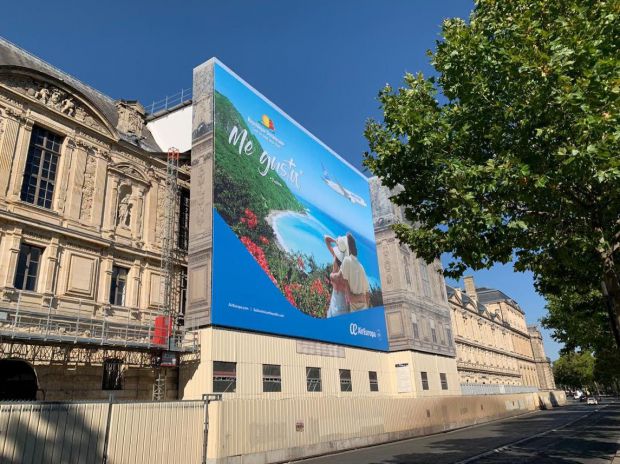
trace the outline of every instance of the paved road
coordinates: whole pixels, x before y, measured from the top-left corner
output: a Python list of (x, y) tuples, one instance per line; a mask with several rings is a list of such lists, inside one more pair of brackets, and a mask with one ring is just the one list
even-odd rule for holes
[(523, 416), (427, 437), (423, 437), (305, 460), (299, 464), (401, 464), (409, 463), (422, 464), (570, 464), (609, 464), (620, 445), (620, 403), (592, 406), (576, 404), (549, 411), (541, 411)]

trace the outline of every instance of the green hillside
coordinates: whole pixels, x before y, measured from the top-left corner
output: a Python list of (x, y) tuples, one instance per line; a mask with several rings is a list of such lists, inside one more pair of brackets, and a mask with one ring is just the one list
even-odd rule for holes
[[(229, 225), (236, 224), (247, 207), (263, 219), (272, 210), (281, 210), (304, 211), (302, 206), (279, 175), (271, 169), (265, 177), (259, 173), (259, 169), (265, 169), (259, 162), (260, 155), (263, 151), (261, 143), (250, 131), (246, 123), (228, 98), (215, 91), (215, 154), (214, 199), (215, 207)], [(248, 130), (248, 140), (252, 141), (254, 149), (254, 155), (239, 154), (238, 148), (228, 143), (229, 131), (236, 125), (240, 131)]]

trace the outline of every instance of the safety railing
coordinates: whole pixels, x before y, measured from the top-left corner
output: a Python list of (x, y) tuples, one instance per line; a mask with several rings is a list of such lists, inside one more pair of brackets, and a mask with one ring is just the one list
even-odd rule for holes
[(46, 307), (26, 301), (22, 292), (16, 292), (16, 301), (9, 304), (0, 304), (0, 337), (9, 339), (28, 340), (42, 342), (53, 342), (133, 348), (140, 349), (158, 349), (181, 352), (191, 352), (197, 349), (196, 333), (179, 329), (169, 329), (166, 324), (156, 324), (157, 318), (149, 317), (144, 322), (131, 320), (131, 311), (126, 307), (127, 318), (107, 318), (105, 309), (99, 317), (92, 317), (92, 307), (77, 301), (70, 310), (61, 311), (53, 305), (54, 298), (49, 298)]
[(182, 89), (178, 92), (168, 96), (160, 100), (154, 101), (146, 108), (148, 114), (153, 115), (157, 113), (164, 112), (170, 109), (180, 105), (192, 99), (192, 88)]

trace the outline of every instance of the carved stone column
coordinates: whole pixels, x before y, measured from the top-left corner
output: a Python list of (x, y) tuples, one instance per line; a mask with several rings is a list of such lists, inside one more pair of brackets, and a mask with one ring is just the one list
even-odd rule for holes
[(106, 180), (109, 157), (109, 152), (100, 152), (100, 156), (98, 157), (97, 162), (94, 193), (95, 193), (91, 215), (92, 224), (99, 228), (99, 229), (103, 227), (106, 218), (103, 215), (105, 202), (108, 201), (106, 187)]
[(43, 294), (52, 295), (55, 293), (55, 280), (58, 261), (59, 245), (59, 240), (57, 237), (53, 237), (50, 242), (50, 243), (46, 248), (45, 253), (47, 256), (45, 262), (46, 265), (44, 269), (41, 268), (43, 280), (41, 289)]
[(20, 228), (15, 228), (13, 231), (6, 234), (2, 237), (2, 247), (1, 245), (2, 254), (0, 258), (3, 264), (0, 268), (0, 282), (3, 287), (13, 288), (21, 241), (22, 232)]
[(56, 205), (55, 209), (62, 215), (64, 215), (67, 198), (67, 193), (70, 187), (69, 184), (69, 175), (71, 170), (73, 153), (76, 147), (74, 139), (68, 139), (61, 154), (61, 168), (58, 174), (58, 181), (56, 185), (57, 196), (56, 197)]
[(133, 186), (134, 205), (134, 209), (135, 209), (133, 221), (133, 229), (132, 234), (135, 245), (141, 247), (143, 243), (142, 237), (143, 235), (143, 223), (144, 225), (143, 208), (144, 198), (146, 190), (144, 186)]
[(11, 173), (11, 177), (9, 183), (9, 193), (7, 196), (12, 200), (19, 200), (20, 196), (26, 161), (34, 122), (30, 120), (22, 120), (22, 128), (19, 132), (14, 153), (13, 165)]
[(87, 153), (88, 147), (78, 141), (76, 144), (76, 148), (73, 153), (73, 156), (67, 188), (68, 197), (66, 201), (65, 216), (76, 221), (80, 218), (80, 210), (83, 191), (84, 178), (87, 156), (93, 156)]
[(110, 255), (102, 257), (101, 262), (99, 279), (98, 294), (97, 302), (104, 307), (108, 307), (110, 299), (110, 291), (111, 281), (113, 269), (113, 257)]
[(109, 176), (108, 181), (108, 187), (106, 193), (106, 197), (104, 215), (104, 224), (103, 229), (108, 238), (113, 238), (115, 229), (116, 214), (118, 197), (119, 178), (115, 176)]
[(139, 306), (139, 299), (141, 287), (141, 272), (142, 272), (140, 260), (136, 259), (133, 264), (130, 271), (131, 279), (131, 286), (127, 290), (126, 306), (136, 310)]
[(4, 124), (2, 136), (0, 140), (0, 197), (7, 197), (9, 182), (11, 178), (11, 174), (16, 152), (18, 137), (20, 130), (20, 118), (13, 113), (7, 110), (4, 115)]

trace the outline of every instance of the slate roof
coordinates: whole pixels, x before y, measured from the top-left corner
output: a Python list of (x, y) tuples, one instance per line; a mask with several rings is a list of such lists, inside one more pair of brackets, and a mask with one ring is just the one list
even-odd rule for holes
[[(461, 291), (461, 296), (463, 304), (471, 304), (476, 307), (478, 311), (482, 312), (486, 310), (486, 308), (482, 302), (479, 299), (476, 305), (473, 300), (468, 296), (466, 292)], [(449, 298), (455, 295), (456, 291), (452, 286), (446, 285), (446, 289), (448, 297)]]
[[(115, 104), (115, 100), (84, 83), (5, 39), (0, 36), (0, 68), (7, 67), (25, 68), (49, 75), (74, 88), (90, 101), (106, 118), (113, 127), (117, 127), (118, 119), (118, 113)], [(162, 149), (158, 146), (149, 130), (145, 126), (143, 130), (143, 139), (139, 140), (134, 136), (127, 134), (119, 133), (123, 140), (150, 152), (162, 152)]]
[(478, 298), (481, 303), (492, 303), (501, 301), (505, 301), (511, 304), (518, 310), (523, 313), (523, 310), (519, 307), (518, 303), (509, 296), (500, 290), (485, 287), (481, 287), (476, 289)]

